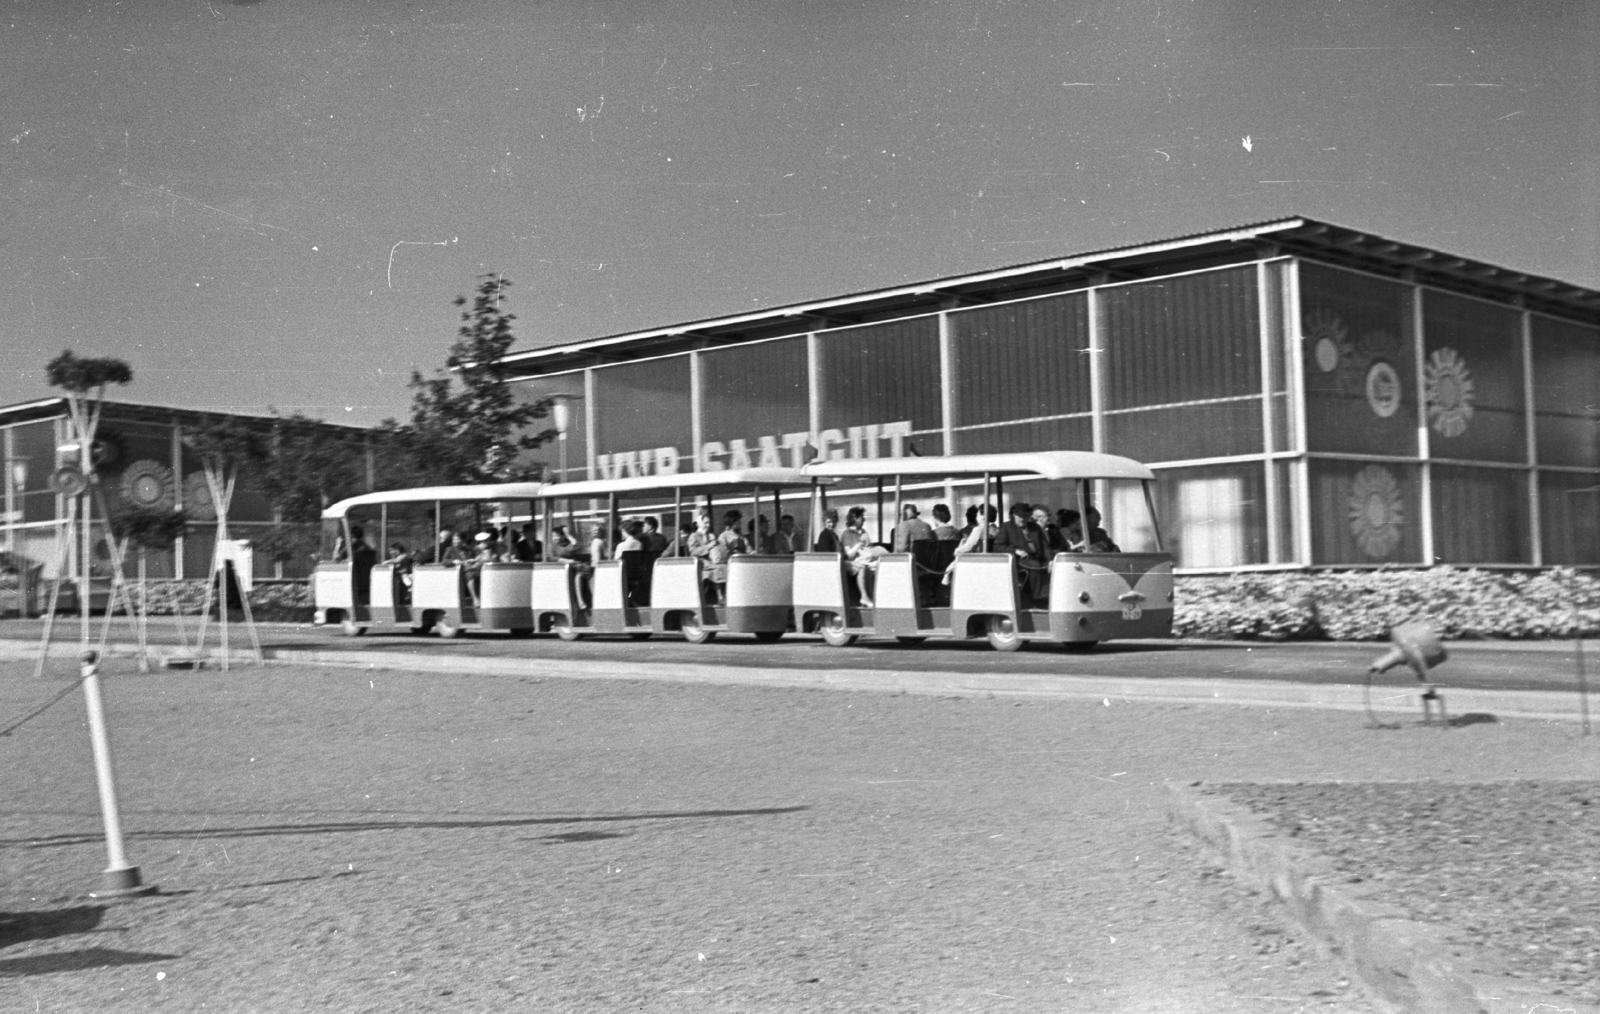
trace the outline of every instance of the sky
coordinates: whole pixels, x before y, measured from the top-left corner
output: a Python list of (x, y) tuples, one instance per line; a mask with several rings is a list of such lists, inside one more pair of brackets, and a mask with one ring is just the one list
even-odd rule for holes
[(42, 366), (61, 350), (126, 359), (136, 376), (119, 397), (195, 408), (296, 413), (361, 425), (407, 414), (411, 370), (439, 370), (459, 320), (452, 301), (488, 273), (510, 278), (519, 348), (583, 339), (1300, 214), (1594, 288), (1600, 284), (1600, 5), (1589, 1), (1527, 3), (1322, 0), (1318, 3), (1076, 0), (664, 0), (594, 3), (553, 0), (125, 0), (119, 3), (0, 0), (0, 405), (49, 396)]

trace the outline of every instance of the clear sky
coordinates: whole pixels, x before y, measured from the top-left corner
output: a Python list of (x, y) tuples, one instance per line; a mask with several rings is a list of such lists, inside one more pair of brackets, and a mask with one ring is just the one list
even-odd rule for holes
[(563, 0), (126, 0), (118, 3), (0, 0), (0, 396), (0, 405), (46, 395), (42, 365), (61, 349), (128, 359), (137, 376), (126, 397), (195, 407), (295, 411), (360, 424), (406, 413), (409, 370), (439, 368), (457, 322), (451, 300), (487, 271), (512, 278), (520, 347), (574, 340), (1300, 213), (1588, 286), (1600, 287), (1600, 3), (1141, 0), (661, 0), (588, 4)]

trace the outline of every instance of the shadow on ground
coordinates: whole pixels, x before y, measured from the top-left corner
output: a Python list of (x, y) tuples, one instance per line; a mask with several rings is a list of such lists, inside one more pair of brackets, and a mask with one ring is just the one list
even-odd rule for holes
[(0, 978), (39, 975), (61, 972), (79, 971), (96, 968), (174, 960), (180, 956), (169, 954), (126, 951), (96, 947), (78, 950), (10, 959), (0, 959)]
[[(810, 807), (802, 805), (786, 807), (600, 815), (596, 816), (521, 818), (498, 820), (382, 821), (265, 825), (229, 828), (204, 826), (199, 828), (131, 832), (125, 837), (140, 840), (237, 838), (333, 834), (396, 830), (464, 829), (510, 828), (548, 825), (780, 815), (804, 811)], [(75, 833), (24, 839), (0, 840), (0, 846), (49, 847), (102, 842), (104, 833)], [(584, 840), (569, 834), (560, 837), (566, 840)]]

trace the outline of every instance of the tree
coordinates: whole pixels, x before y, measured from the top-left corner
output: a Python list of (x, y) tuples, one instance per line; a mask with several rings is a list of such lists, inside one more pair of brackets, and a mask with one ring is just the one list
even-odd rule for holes
[(366, 435), (297, 414), (279, 418), (270, 437), (262, 470), (262, 488), (278, 519), (271, 529), (256, 534), (251, 541), (257, 554), (278, 562), (302, 559), (315, 552), (318, 542), (316, 527), (323, 510), (334, 502), (366, 491)]
[(398, 451), (399, 469), (386, 469), (385, 484), (401, 485), (468, 484), (532, 480), (541, 476), (541, 466), (521, 460), (523, 454), (555, 436), (553, 428), (530, 433), (533, 423), (549, 415), (550, 402), (519, 403), (506, 382), (507, 371), (501, 362), (515, 340), (511, 325), (516, 318), (502, 308), (511, 282), (498, 275), (482, 275), (473, 298), (458, 296), (453, 305), (463, 308), (458, 336), (446, 358), (446, 369), (430, 380), (414, 370), (409, 386), (414, 396), (410, 420), (403, 425), (388, 421), (380, 433), (380, 450), (386, 458)]

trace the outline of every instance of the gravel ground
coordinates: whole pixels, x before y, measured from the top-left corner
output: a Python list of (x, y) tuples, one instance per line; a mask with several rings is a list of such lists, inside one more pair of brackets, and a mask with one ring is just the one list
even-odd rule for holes
[(1600, 782), (1513, 781), (1494, 784), (1404, 783), (1334, 784), (1233, 784), (1210, 786), (1262, 815), (1307, 846), (1328, 857), (1347, 882), (1369, 885), (1363, 891), (1405, 909), (1411, 919), (1440, 925), (1453, 951), (1474, 961), (1471, 970), (1529, 980), (1553, 994), (1600, 1003)]
[[(1374, 781), (1400, 770), (1442, 781), (1569, 780), (1593, 771), (1594, 754), (1567, 724), (1487, 723), (1450, 732), (1370, 732), (1357, 717), (1304, 711), (706, 685), (277, 668), (107, 678), (128, 849), (160, 896), (109, 908), (83, 898), (105, 864), (80, 695), (71, 696), (0, 743), (8, 802), (0, 818), (0, 1011), (547, 1010), (1253, 1012), (1374, 1009), (1337, 963), (1319, 956), (1275, 910), (1233, 882), (1165, 819), (1165, 779)], [(69, 668), (34, 682), (26, 665), (0, 665), (0, 719), (26, 711), (69, 682)]]

